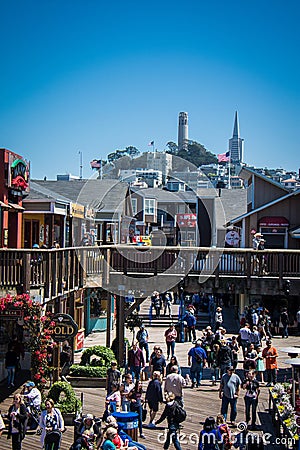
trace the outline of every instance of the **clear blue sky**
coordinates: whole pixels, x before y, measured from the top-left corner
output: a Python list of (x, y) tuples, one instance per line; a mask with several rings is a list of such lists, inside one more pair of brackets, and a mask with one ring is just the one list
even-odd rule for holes
[(79, 150), (83, 151), (84, 177), (89, 177), (92, 173), (88, 163), (95, 158), (104, 158), (112, 151), (134, 145), (141, 151), (149, 150), (148, 143), (154, 139), (157, 150), (164, 150), (168, 141), (177, 141), (177, 124), (179, 111), (187, 111), (189, 115), (189, 137), (203, 144), (209, 150), (215, 153), (225, 153), (232, 133), (235, 109), (239, 112), (241, 137), (245, 138), (245, 162), (258, 166), (281, 167), (296, 169), (300, 168), (299, 147), (300, 97), (299, 92), (300, 4), (298, 0), (279, 1), (246, 0), (230, 1), (178, 0), (126, 1), (76, 0), (2, 1), (0, 5), (1, 20), (0, 125), (0, 146), (19, 153), (31, 161), (31, 170), (33, 178), (55, 178), (57, 173), (79, 174)]

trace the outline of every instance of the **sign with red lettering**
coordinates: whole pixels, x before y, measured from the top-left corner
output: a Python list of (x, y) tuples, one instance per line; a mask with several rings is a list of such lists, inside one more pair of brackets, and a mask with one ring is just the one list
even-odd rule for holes
[(82, 349), (84, 345), (84, 331), (81, 331), (77, 333), (75, 343), (75, 349), (78, 350)]

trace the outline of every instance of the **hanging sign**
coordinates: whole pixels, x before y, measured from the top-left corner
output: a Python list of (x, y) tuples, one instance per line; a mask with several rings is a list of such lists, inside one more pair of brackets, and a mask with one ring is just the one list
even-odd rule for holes
[(66, 314), (56, 314), (52, 319), (55, 323), (54, 330), (52, 336), (54, 341), (58, 342), (62, 342), (71, 338), (75, 337), (78, 331), (78, 326), (70, 315)]

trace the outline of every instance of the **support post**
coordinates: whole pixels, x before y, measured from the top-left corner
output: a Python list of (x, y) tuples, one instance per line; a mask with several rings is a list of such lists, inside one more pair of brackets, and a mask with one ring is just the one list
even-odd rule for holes
[(112, 306), (111, 295), (108, 291), (107, 294), (107, 319), (106, 338), (106, 347), (109, 348), (110, 348), (111, 344), (111, 323), (112, 311), (111, 313)]
[(117, 298), (117, 346), (118, 350), (117, 355), (118, 363), (120, 367), (124, 367), (124, 313), (124, 298), (122, 295), (118, 295)]

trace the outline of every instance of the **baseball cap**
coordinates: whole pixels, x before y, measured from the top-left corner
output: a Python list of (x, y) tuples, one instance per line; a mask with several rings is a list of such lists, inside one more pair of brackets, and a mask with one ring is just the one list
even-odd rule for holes
[(30, 381), (26, 383), (26, 387), (34, 387), (35, 385), (36, 384), (32, 381)]

